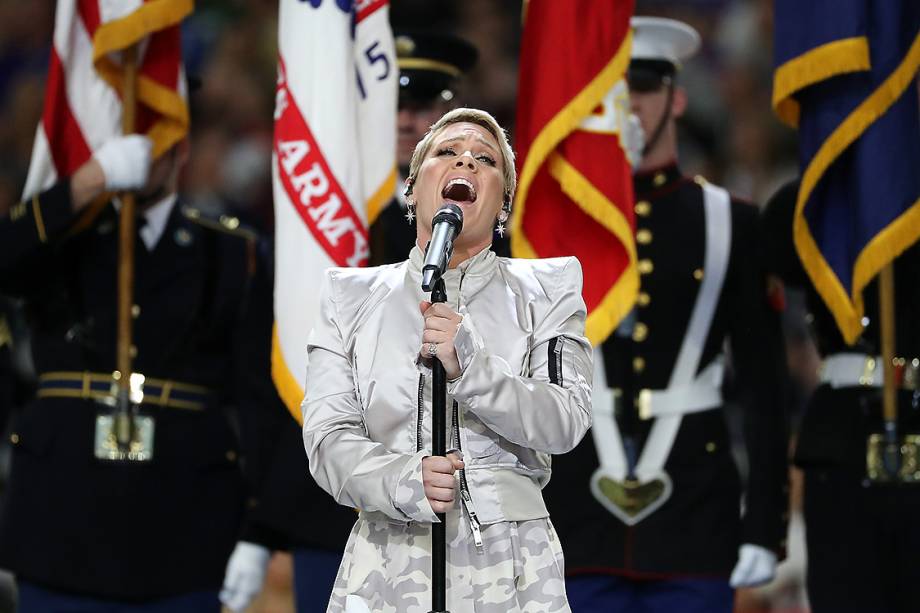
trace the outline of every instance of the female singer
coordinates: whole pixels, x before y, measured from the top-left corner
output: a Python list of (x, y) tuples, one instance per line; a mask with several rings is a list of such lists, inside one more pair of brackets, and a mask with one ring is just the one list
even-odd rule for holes
[[(575, 258), (528, 260), (499, 258), (489, 249), (496, 220), (501, 232), (509, 215), (516, 181), (513, 155), (504, 132), (488, 112), (461, 108), (449, 112), (436, 122), (415, 148), (406, 185), (410, 216), (417, 215), (417, 243), (406, 262), (367, 269), (329, 269), (321, 293), (321, 312), (308, 346), (309, 364), (303, 408), (305, 446), (314, 479), (340, 503), (360, 510), (347, 545), (327, 611), (360, 610), (424, 613), (430, 610), (431, 523), (446, 512), (447, 554), (447, 603), (449, 611), (552, 612), (569, 611), (564, 587), (562, 550), (540, 493), (550, 476), (550, 455), (572, 450), (590, 427), (592, 352), (584, 334), (586, 309), (581, 296), (581, 267)], [(460, 206), (464, 221), (444, 278), (448, 302), (431, 304), (421, 289), (421, 269), (434, 215), (446, 201)], [(431, 360), (442, 362), (448, 381), (448, 456), (430, 455)]]

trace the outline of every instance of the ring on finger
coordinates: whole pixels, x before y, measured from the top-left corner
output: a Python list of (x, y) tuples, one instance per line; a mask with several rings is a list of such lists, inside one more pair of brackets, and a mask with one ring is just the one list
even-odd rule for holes
[(435, 357), (437, 353), (437, 344), (433, 342), (429, 342), (426, 346), (426, 350), (427, 354), (431, 357)]

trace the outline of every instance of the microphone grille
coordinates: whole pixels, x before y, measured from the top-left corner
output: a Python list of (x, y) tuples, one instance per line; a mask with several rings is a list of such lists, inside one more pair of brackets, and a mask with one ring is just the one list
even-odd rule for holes
[(437, 224), (443, 222), (447, 222), (454, 226), (457, 234), (462, 230), (463, 222), (463, 213), (460, 207), (455, 204), (447, 203), (441, 207), (432, 220), (432, 227)]

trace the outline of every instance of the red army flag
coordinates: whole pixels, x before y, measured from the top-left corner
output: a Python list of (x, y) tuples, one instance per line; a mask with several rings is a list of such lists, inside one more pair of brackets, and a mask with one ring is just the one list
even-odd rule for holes
[(52, 185), (62, 176), (70, 175), (92, 155), (93, 151), (113, 136), (121, 134), (122, 100), (122, 50), (138, 44), (138, 57), (136, 129), (154, 140), (153, 155), (158, 156), (186, 136), (189, 124), (186, 83), (181, 57), (179, 24), (193, 9), (193, 0), (57, 0), (54, 32), (42, 119), (38, 127), (24, 193), (28, 197)]
[(629, 103), (625, 75), (630, 61), (632, 0), (596, 0), (580, 2), (532, 0), (527, 4), (521, 52), (515, 143), (517, 149), (519, 182), (512, 223), (512, 253), (517, 257), (576, 256), (582, 264), (585, 279), (583, 293), (588, 311), (586, 334), (594, 345), (603, 341), (631, 309), (638, 291), (631, 170), (624, 141), (629, 112)]

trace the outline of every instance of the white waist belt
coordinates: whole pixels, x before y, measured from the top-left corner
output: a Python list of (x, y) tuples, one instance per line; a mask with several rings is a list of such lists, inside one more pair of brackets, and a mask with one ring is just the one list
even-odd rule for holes
[(837, 353), (827, 356), (824, 360), (820, 375), (821, 382), (828, 384), (833, 388), (857, 387), (861, 386), (876, 387), (883, 387), (883, 369), (880, 357), (856, 353)]
[(638, 411), (641, 419), (648, 419), (668, 415), (682, 415), (710, 410), (722, 406), (723, 402), (721, 387), (724, 371), (724, 367), (720, 358), (710, 364), (702, 373), (691, 382), (683, 385), (675, 385), (663, 390), (654, 390), (646, 389), (640, 390), (638, 398)]

